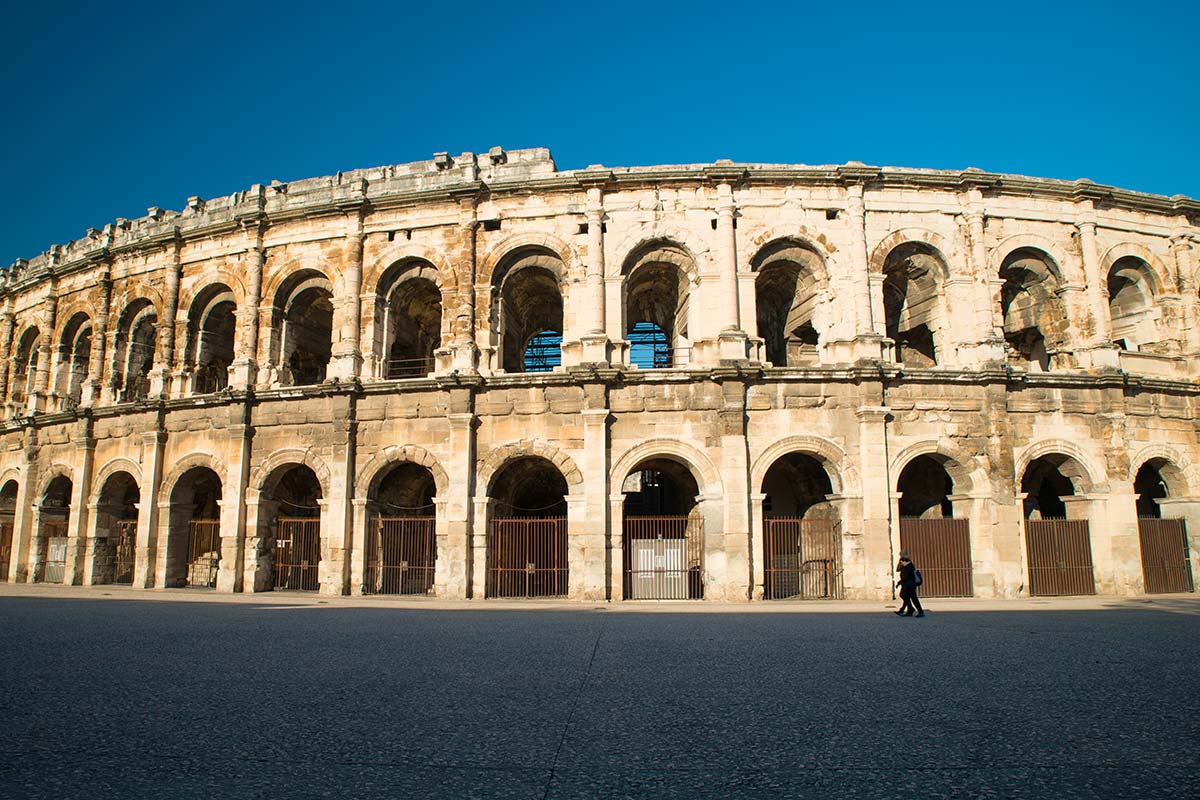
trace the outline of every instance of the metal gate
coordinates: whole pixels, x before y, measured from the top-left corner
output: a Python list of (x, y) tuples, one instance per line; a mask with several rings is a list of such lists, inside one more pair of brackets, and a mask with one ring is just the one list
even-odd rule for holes
[(67, 555), (67, 522), (43, 522), (41, 526), (43, 547), (43, 557), (42, 582), (49, 583), (62, 583), (64, 579)]
[(908, 550), (913, 563), (921, 573), (923, 581), (918, 593), (924, 597), (973, 597), (972, 561), (968, 520), (948, 518), (900, 518), (900, 543), (902, 549)]
[(819, 519), (807, 520), (791, 517), (769, 517), (764, 520), (764, 599), (842, 599), (842, 561), (839, 520)]
[(696, 516), (633, 516), (624, 518), (624, 597), (631, 600), (650, 599), (703, 599), (703, 518)]
[(114, 542), (113, 563), (113, 584), (133, 584), (133, 575), (137, 524), (137, 520), (118, 520), (112, 530)]
[(489, 523), (487, 538), (487, 566), (485, 596), (490, 597), (513, 597), (520, 598), (564, 596), (568, 591), (567, 520), (561, 518), (538, 518), (494, 519)]
[(186, 585), (192, 587), (202, 587), (211, 588), (215, 587), (220, 559), (220, 539), (219, 520), (192, 520), (189, 524), (189, 544)]
[(1071, 595), (1094, 595), (1095, 589), (1088, 520), (1044, 519), (1025, 521), (1029, 574), (1030, 594), (1036, 596)]
[(11, 560), (11, 555), (13, 532), (14, 527), (11, 521), (0, 522), (0, 582), (7, 582)]
[(388, 518), (380, 517), (375, 519), (368, 536), (366, 551), (366, 566), (363, 589), (363, 594), (430, 594), (433, 587), (436, 557), (435, 517)]
[(308, 591), (316, 591), (319, 587), (320, 535), (320, 518), (281, 518), (278, 522), (275, 544), (274, 572), (275, 576), (274, 586), (276, 590), (286, 589)]
[(1183, 519), (1140, 518), (1138, 522), (1145, 589), (1146, 593), (1162, 593), (1193, 592), (1194, 588), (1185, 523)]

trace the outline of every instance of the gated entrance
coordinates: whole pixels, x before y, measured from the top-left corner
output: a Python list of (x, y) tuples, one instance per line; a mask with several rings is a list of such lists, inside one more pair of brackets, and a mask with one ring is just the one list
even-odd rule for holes
[(113, 562), (113, 583), (132, 585), (133, 577), (137, 524), (137, 520), (119, 520), (113, 526), (114, 541)]
[(687, 516), (638, 516), (624, 518), (624, 543), (625, 599), (703, 599), (703, 519), (697, 515)]
[(371, 527), (367, 541), (366, 566), (363, 589), (364, 594), (391, 594), (420, 595), (432, 593), (436, 559), (435, 517), (377, 517)]
[(908, 550), (913, 562), (921, 572), (923, 581), (919, 594), (923, 597), (973, 597), (972, 560), (968, 519), (932, 518), (922, 519), (901, 517), (900, 522), (900, 541), (902, 549)]
[(526, 518), (492, 519), (488, 527), (487, 538), (487, 574), (486, 597), (524, 598), (566, 596), (568, 587), (567, 522), (565, 517), (549, 518)]
[(47, 583), (62, 583), (64, 579), (67, 556), (67, 523), (63, 521), (43, 521), (41, 525), (44, 551), (44, 562), (41, 581)]
[(186, 578), (186, 585), (190, 587), (215, 588), (220, 558), (220, 539), (219, 520), (192, 520), (189, 524), (189, 543)]
[(840, 521), (832, 519), (804, 519), (796, 517), (769, 517), (764, 520), (764, 599), (842, 599), (842, 565)]
[(8, 579), (11, 560), (11, 556), (13, 532), (13, 523), (10, 517), (0, 521), (0, 581), (6, 582)]
[(1145, 589), (1146, 593), (1161, 593), (1194, 592), (1185, 521), (1181, 519), (1139, 518), (1139, 533)]
[(274, 590), (286, 590), (316, 591), (319, 587), (320, 533), (320, 518), (281, 517), (278, 521), (275, 542), (274, 571)]
[(1095, 594), (1094, 578), (1088, 521), (1071, 519), (1027, 519), (1025, 524), (1029, 572), (1030, 594), (1035, 596), (1084, 595)]

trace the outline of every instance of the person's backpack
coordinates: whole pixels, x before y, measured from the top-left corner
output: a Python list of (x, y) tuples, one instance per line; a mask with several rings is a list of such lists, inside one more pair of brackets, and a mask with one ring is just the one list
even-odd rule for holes
[(921, 586), (923, 583), (923, 579), (920, 570), (914, 570), (914, 578), (916, 586)]

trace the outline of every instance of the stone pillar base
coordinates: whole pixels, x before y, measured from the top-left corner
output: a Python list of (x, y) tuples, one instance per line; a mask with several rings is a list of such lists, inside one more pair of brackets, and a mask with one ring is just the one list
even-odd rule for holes
[(580, 359), (580, 364), (600, 364), (607, 365), (611, 363), (612, 349), (611, 345), (605, 333), (583, 335), (580, 339), (581, 350)]
[(229, 386), (239, 389), (246, 390), (254, 387), (258, 371), (256, 362), (252, 359), (236, 359), (229, 368)]

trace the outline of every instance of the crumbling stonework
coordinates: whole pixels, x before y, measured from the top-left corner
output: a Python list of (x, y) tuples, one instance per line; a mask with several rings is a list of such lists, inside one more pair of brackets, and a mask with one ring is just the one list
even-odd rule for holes
[[(635, 540), (628, 518), (674, 518), (690, 544), (677, 595), (718, 601), (811, 595), (806, 570), (821, 561), (822, 596), (889, 597), (903, 517), (968, 521), (967, 593), (1014, 597), (1037, 589), (1030, 533), (1041, 519), (1085, 520), (1095, 590), (1124, 595), (1147, 590), (1140, 514), (1185, 520), (1190, 573), (1200, 568), (1200, 480), (1196, 422), (1200, 347), (1200, 203), (1095, 185), (983, 173), (840, 166), (718, 164), (558, 171), (547, 150), (492, 151), (267, 186), (115, 223), (6, 270), (0, 318), (0, 548), (9, 540), (8, 581), (127, 582), (142, 588), (208, 584), (223, 592), (317, 587), (322, 593), (432, 593), (449, 598), (548, 594), (590, 599), (630, 600)], [(535, 518), (556, 537), (538, 557), (506, 551), (498, 524)], [(386, 526), (425, 531), (429, 550), (386, 553)], [(792, 549), (798, 531), (833, 531), (836, 554)], [(787, 548), (770, 538), (794, 519)]]

